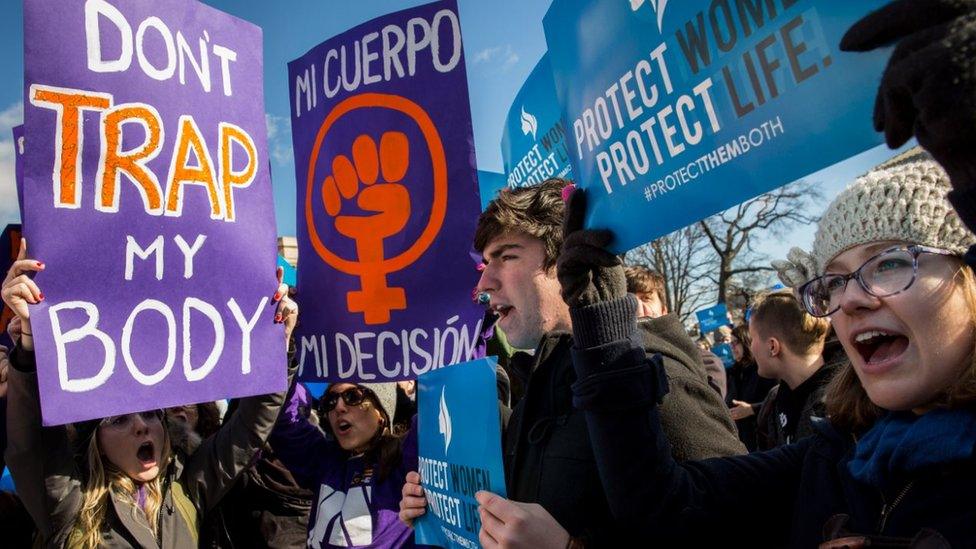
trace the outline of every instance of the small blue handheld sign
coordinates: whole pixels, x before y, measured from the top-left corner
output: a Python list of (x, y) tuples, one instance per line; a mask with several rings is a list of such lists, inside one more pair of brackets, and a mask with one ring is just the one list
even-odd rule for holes
[(728, 319), (727, 309), (725, 303), (720, 303), (712, 307), (695, 313), (699, 323), (701, 333), (706, 334), (715, 330), (722, 326), (732, 324)]
[(735, 362), (733, 355), (731, 346), (727, 343), (723, 343), (717, 345), (712, 348), (712, 352), (722, 359), (723, 363), (726, 368), (732, 366)]
[(481, 525), (475, 493), (484, 489), (502, 496), (506, 495), (501, 449), (501, 433), (496, 382), (496, 360), (490, 357), (438, 369), (418, 377), (418, 417), (419, 470), (428, 502), (427, 512), (415, 522), (416, 543), (452, 548), (468, 548), (479, 547), (478, 535)]

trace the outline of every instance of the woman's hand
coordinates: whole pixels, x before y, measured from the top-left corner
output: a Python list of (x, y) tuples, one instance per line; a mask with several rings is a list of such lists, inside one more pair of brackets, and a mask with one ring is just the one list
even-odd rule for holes
[(733, 400), (733, 407), (729, 409), (732, 419), (738, 421), (755, 415), (755, 410), (752, 405), (747, 402), (737, 400)]
[(44, 264), (38, 260), (27, 259), (27, 244), (26, 239), (22, 239), (19, 254), (7, 274), (0, 289), (0, 296), (5, 304), (10, 307), (20, 321), (21, 340), (20, 344), (27, 351), (33, 350), (33, 342), (28, 305), (33, 305), (39, 303), (44, 299), (43, 294), (27, 273), (38, 272), (44, 270)]
[(402, 489), (402, 498), (400, 503), (399, 519), (412, 528), (413, 520), (426, 513), (426, 500), (419, 473), (412, 471), (406, 475), (405, 483)]
[(276, 274), (278, 282), (278, 287), (273, 299), (277, 304), (274, 322), (284, 324), (285, 330), (285, 345), (287, 350), (294, 329), (297, 324), (298, 312), (298, 305), (289, 295), (289, 286), (283, 283), (283, 271), (282, 267), (277, 267)]

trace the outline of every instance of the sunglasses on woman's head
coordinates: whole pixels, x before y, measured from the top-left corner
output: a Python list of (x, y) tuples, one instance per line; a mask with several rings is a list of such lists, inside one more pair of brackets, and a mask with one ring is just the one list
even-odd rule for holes
[(102, 420), (100, 425), (103, 426), (119, 429), (127, 428), (137, 415), (143, 422), (148, 423), (155, 421), (161, 421), (163, 414), (163, 410), (150, 410), (141, 412), (106, 417)]
[(370, 393), (368, 389), (357, 387), (352, 387), (340, 392), (327, 392), (323, 398), (325, 412), (329, 412), (335, 409), (338, 403), (340, 397), (346, 406), (360, 406)]

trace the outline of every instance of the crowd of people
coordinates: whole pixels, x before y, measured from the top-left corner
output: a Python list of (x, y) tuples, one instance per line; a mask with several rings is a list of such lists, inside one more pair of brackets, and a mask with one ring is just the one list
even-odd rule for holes
[[(976, 275), (976, 32), (976, 3), (971, 0), (898, 0), (860, 21), (844, 37), (843, 49), (866, 50), (898, 40), (878, 95), (875, 123), (895, 148), (914, 135), (922, 145), (858, 177), (821, 215), (811, 251), (796, 249), (774, 265), (785, 289), (755, 295), (746, 321), (717, 336), (730, 344), (735, 362), (728, 370), (709, 348), (716, 338), (695, 340), (677, 316), (669, 313), (663, 277), (607, 251), (613, 233), (584, 227), (588, 194), (562, 179), (500, 192), (480, 216), (472, 243), (484, 260), (476, 293), (486, 295), (495, 348), (507, 349), (497, 371), (506, 495), (477, 493), (483, 547), (755, 546), (760, 547), (976, 547)], [(0, 350), (0, 391), (6, 398), (5, 460), (17, 489), (0, 497), (5, 544), (62, 547), (413, 547), (413, 522), (428, 511), (418, 465), (413, 383), (333, 383), (318, 400), (295, 381), (293, 329), (300, 313), (287, 285), (275, 288), (276, 320), (286, 326), (281, 351), (290, 355), (288, 392), (123, 415), (62, 426), (42, 426), (30, 310), (44, 297), (31, 275), (46, 268), (41, 258), (31, 257), (25, 241), (2, 286), (2, 300), (17, 316), (8, 328), (15, 347)]]

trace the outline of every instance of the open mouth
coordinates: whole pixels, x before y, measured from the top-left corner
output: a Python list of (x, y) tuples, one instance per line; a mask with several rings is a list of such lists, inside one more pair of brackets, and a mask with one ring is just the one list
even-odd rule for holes
[(873, 330), (854, 335), (854, 346), (866, 364), (870, 365), (883, 363), (899, 356), (905, 352), (909, 344), (909, 339), (905, 336), (895, 332), (879, 330)]
[(501, 304), (497, 304), (492, 306), (492, 310), (499, 316), (499, 320), (503, 319), (510, 313), (513, 308), (512, 306)]
[(144, 464), (150, 464), (155, 463), (155, 456), (154, 445), (150, 440), (140, 445), (137, 451), (137, 459)]
[(345, 420), (341, 420), (337, 423), (336, 432), (337, 435), (343, 435), (349, 432), (352, 428), (352, 424)]

